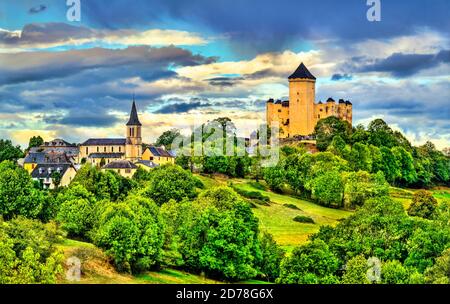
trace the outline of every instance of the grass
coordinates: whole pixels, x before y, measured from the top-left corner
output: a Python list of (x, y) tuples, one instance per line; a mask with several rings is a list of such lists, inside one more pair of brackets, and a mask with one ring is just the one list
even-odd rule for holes
[[(289, 251), (296, 246), (306, 242), (311, 234), (316, 233), (321, 225), (335, 225), (339, 220), (349, 216), (353, 213), (350, 211), (327, 208), (308, 201), (296, 198), (292, 196), (274, 193), (266, 190), (259, 190), (261, 187), (255, 187), (253, 182), (242, 179), (233, 180), (235, 187), (246, 191), (258, 191), (262, 194), (269, 197), (271, 202), (270, 206), (258, 206), (252, 210), (260, 221), (260, 226), (261, 230), (265, 230), (272, 234), (277, 242), (285, 249)], [(312, 218), (315, 223), (300, 223), (293, 220), (296, 216), (306, 216)], [(294, 206), (299, 209), (293, 209)]]

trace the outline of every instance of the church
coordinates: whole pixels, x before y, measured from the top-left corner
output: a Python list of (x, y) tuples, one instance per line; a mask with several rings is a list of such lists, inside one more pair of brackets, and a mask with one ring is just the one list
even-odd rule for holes
[[(135, 172), (140, 167), (147, 170), (166, 163), (174, 163), (174, 157), (163, 149), (149, 146), (143, 152), (142, 129), (142, 125), (139, 119), (135, 100), (133, 99), (129, 120), (126, 124), (125, 132), (126, 138), (91, 138), (80, 144), (79, 151), (78, 162), (82, 163), (86, 162), (92, 165), (99, 167), (103, 170), (110, 170), (115, 171), (123, 176), (131, 178)], [(161, 155), (165, 151), (164, 157), (155, 156), (157, 150)]]
[(288, 138), (300, 136), (304, 137), (312, 135), (318, 121), (331, 116), (335, 116), (352, 124), (352, 102), (341, 99), (337, 102), (331, 97), (324, 102), (320, 101), (315, 103), (315, 89), (316, 79), (302, 62), (294, 73), (288, 77), (289, 85), (289, 99), (285, 101), (269, 99), (266, 104), (266, 119), (269, 127), (278, 121), (280, 132), (280, 138)]

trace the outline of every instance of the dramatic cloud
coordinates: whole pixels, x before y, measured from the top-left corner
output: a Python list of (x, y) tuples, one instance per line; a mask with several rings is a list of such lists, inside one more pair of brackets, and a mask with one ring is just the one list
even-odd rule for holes
[(158, 114), (165, 114), (182, 113), (189, 112), (190, 110), (202, 108), (212, 106), (209, 104), (203, 104), (199, 102), (196, 102), (192, 103), (177, 103), (169, 105), (164, 106), (158, 110), (153, 113)]
[[(125, 49), (113, 49), (95, 48), (80, 50), (72, 50), (64, 52), (34, 52), (32, 57), (29, 53), (7, 54), (0, 54), (0, 62), (7, 63), (0, 67), (0, 85), (42, 80), (65, 77), (79, 73), (86, 70), (94, 70), (103, 68), (115, 68), (119, 69), (127, 67), (143, 70), (147, 69), (153, 71), (155, 67), (167, 69), (170, 66), (192, 66), (200, 64), (207, 64), (214, 62), (215, 58), (208, 58), (198, 55), (194, 55), (189, 51), (174, 46), (157, 48), (141, 46), (139, 47), (129, 47)], [(155, 78), (154, 74), (151, 73), (143, 76), (143, 80), (148, 77)]]
[(413, 75), (424, 69), (429, 69), (435, 67), (441, 63), (450, 63), (450, 50), (443, 50), (436, 54), (411, 54), (395, 53), (385, 59), (375, 60), (375, 62), (359, 68), (359, 72), (387, 72), (396, 77), (405, 77)]
[(198, 34), (184, 31), (153, 29), (141, 31), (132, 29), (110, 30), (105, 30), (93, 29), (82, 26), (76, 26), (64, 23), (35, 23), (25, 25), (21, 31), (10, 31), (0, 29), (0, 46), (4, 48), (15, 48), (19, 47), (36, 48), (46, 48), (64, 45), (80, 45), (88, 43), (99, 43), (129, 45), (190, 45), (205, 44), (207, 41)]

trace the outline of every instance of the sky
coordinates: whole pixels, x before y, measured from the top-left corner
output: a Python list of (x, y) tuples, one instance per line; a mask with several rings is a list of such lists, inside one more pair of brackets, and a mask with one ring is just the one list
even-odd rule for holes
[(81, 0), (80, 21), (68, 21), (66, 0), (0, 0), (0, 138), (7, 138), (25, 147), (30, 136), (41, 135), (46, 140), (61, 138), (71, 142), (80, 142), (93, 137), (124, 137), (126, 123), (134, 93), (143, 127), (143, 142), (152, 143), (164, 131), (176, 127), (187, 133), (194, 124), (226, 116), (234, 121), (240, 134), (245, 136), (255, 124), (265, 119), (265, 103), (269, 98), (288, 99), (288, 77), (302, 61), (317, 78), (316, 102), (329, 98), (350, 100), (353, 104), (354, 125), (367, 123), (376, 118), (382, 118), (395, 129), (402, 131), (413, 144), (420, 145), (430, 140), (440, 149), (450, 146), (450, 17), (450, 0), (381, 0), (381, 22), (369, 22), (366, 15), (369, 8), (365, 0), (280, 0), (276, 1), (174, 0)]

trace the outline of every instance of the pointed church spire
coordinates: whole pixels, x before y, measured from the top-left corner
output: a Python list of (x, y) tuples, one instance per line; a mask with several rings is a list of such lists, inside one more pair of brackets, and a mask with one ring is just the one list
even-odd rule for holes
[(129, 120), (127, 124), (125, 125), (130, 126), (142, 126), (142, 125), (139, 120), (137, 111), (135, 101), (135, 97), (133, 93), (133, 100), (132, 107)]
[(302, 62), (296, 70), (292, 75), (287, 78), (290, 79), (297, 79), (295, 78), (309, 79), (316, 80), (316, 77), (314, 77)]

